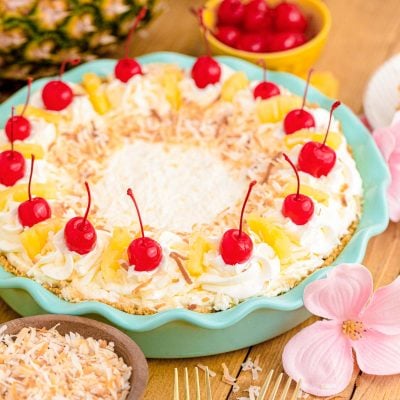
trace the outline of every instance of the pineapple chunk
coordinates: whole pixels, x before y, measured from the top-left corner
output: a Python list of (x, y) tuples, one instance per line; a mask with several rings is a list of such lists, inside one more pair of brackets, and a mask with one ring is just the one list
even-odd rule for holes
[(200, 276), (204, 271), (203, 258), (205, 253), (213, 249), (213, 245), (204, 238), (198, 234), (194, 234), (190, 241), (190, 247), (187, 264), (187, 268), (190, 275), (195, 276)]
[(102, 115), (108, 112), (111, 108), (104, 90), (101, 87), (102, 82), (98, 75), (91, 73), (87, 73), (83, 75), (82, 84), (87, 92), (90, 100), (96, 112)]
[(29, 257), (34, 260), (37, 255), (41, 253), (47, 242), (50, 232), (57, 233), (62, 227), (62, 223), (60, 219), (54, 218), (39, 223), (30, 228), (24, 230), (19, 236), (22, 244)]
[[(17, 184), (0, 192), (0, 210), (3, 210), (6, 204), (9, 197), (11, 197), (14, 201), (18, 202), (22, 202), (28, 199), (28, 193), (27, 184)], [(56, 198), (56, 189), (53, 184), (45, 183), (46, 184), (38, 183), (33, 183), (31, 189), (33, 196), (46, 198), (47, 199), (52, 199)]]
[(284, 95), (280, 95), (264, 100), (260, 101), (257, 105), (257, 112), (260, 122), (265, 123), (276, 123), (281, 121), (286, 117), (287, 113), (294, 109), (301, 107), (302, 101), (301, 97), (295, 96)]
[[(311, 187), (312, 186), (301, 184), (300, 189), (300, 193), (308, 196), (312, 198), (316, 201), (321, 203), (325, 203), (329, 200), (329, 196), (328, 194), (324, 192)], [(290, 194), (296, 193), (297, 189), (297, 185), (293, 183), (290, 183), (286, 185), (282, 194), (285, 197)]]
[[(57, 124), (61, 122), (63, 118), (63, 116), (59, 113), (54, 112), (45, 110), (29, 105), (27, 107), (24, 115), (28, 117), (30, 116), (44, 119), (47, 123)], [(16, 114), (20, 114), (22, 111), (24, 107), (24, 105), (18, 105), (16, 108)]]
[(182, 104), (182, 97), (178, 82), (177, 82), (170, 80), (165, 80), (163, 84), (165, 91), (166, 97), (171, 106), (173, 110), (178, 111), (180, 108)]
[[(32, 153), (34, 155), (36, 159), (43, 159), (44, 155), (44, 150), (42, 146), (38, 144), (26, 143), (21, 142), (17, 142), (15, 143), (14, 144), (14, 149), (19, 152), (25, 157), (23, 158), (31, 158)], [(5, 144), (0, 146), (0, 152), (5, 150), (9, 150), (10, 146), (9, 144)]]
[(248, 226), (254, 233), (258, 235), (261, 240), (266, 243), (273, 248), (275, 252), (281, 261), (288, 259), (291, 255), (292, 249), (296, 241), (296, 239), (286, 232), (282, 228), (277, 226), (272, 222), (265, 218), (259, 217), (255, 215), (250, 214), (247, 219)]
[(221, 98), (225, 101), (232, 102), (236, 94), (240, 91), (247, 88), (249, 85), (249, 81), (246, 75), (242, 72), (236, 72), (232, 75), (223, 83), (221, 91)]
[(165, 91), (166, 97), (171, 106), (173, 110), (178, 111), (182, 104), (182, 96), (179, 84), (183, 77), (183, 73), (180, 69), (171, 67), (166, 69), (165, 73), (161, 76), (160, 83), (163, 87)]
[(117, 280), (119, 271), (121, 267), (120, 266), (119, 260), (123, 259), (126, 255), (127, 248), (133, 239), (127, 228), (118, 227), (114, 227), (114, 229), (107, 248), (104, 250), (101, 261), (100, 266), (101, 271), (106, 282), (107, 281), (113, 281)]
[[(311, 132), (305, 129), (302, 129), (290, 135), (286, 135), (284, 139), (285, 144), (289, 149), (299, 144), (303, 144), (309, 141), (313, 141), (322, 143), (325, 137), (325, 133), (315, 132)], [(330, 132), (328, 136), (326, 144), (334, 150), (337, 150), (341, 144), (343, 140), (343, 138), (341, 134), (337, 132)]]

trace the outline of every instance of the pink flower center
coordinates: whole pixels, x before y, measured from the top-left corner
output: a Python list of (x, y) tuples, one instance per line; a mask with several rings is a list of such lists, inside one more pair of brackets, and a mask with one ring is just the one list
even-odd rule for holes
[(360, 321), (359, 321), (348, 320), (343, 322), (342, 327), (342, 332), (348, 337), (352, 340), (358, 340), (362, 338), (363, 332), (365, 332), (364, 326), (362, 322)]

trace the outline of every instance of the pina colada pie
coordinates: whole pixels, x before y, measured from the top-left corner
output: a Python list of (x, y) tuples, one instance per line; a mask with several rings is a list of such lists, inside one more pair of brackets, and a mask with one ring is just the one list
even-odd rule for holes
[(17, 105), (14, 117), (0, 133), (0, 263), (12, 273), (35, 280), (64, 299), (73, 302), (96, 300), (133, 314), (147, 314), (173, 308), (184, 308), (201, 312), (222, 311), (254, 296), (277, 296), (289, 290), (315, 270), (332, 262), (350, 239), (361, 215), (362, 182), (338, 120), (329, 111), (305, 102), (285, 88), (266, 81), (250, 81), (243, 72), (236, 72), (208, 56), (198, 58), (192, 69), (185, 70), (174, 64), (141, 64), (120, 60), (116, 69), (103, 78), (91, 72), (83, 74), (80, 84), (55, 79), (33, 94), (26, 105)]

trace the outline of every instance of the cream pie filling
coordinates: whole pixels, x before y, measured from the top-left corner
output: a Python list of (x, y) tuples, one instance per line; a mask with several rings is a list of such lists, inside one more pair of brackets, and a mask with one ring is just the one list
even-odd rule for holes
[[(275, 296), (286, 291), (321, 265), (335, 250), (361, 215), (362, 182), (337, 120), (333, 119), (330, 131), (341, 135), (336, 164), (328, 176), (317, 179), (300, 171), (301, 184), (326, 194), (324, 201), (311, 195), (315, 203), (315, 213), (307, 224), (299, 226), (283, 216), (281, 210), (286, 185), (295, 182), (293, 172), (281, 161), (274, 162), (268, 184), (256, 185), (254, 200), (249, 202), (249, 213), (258, 215), (288, 233), (292, 241), (290, 259), (281, 259), (272, 245), (264, 242), (256, 233), (246, 228), (254, 240), (254, 252), (246, 263), (233, 266), (225, 265), (218, 251), (219, 240), (225, 230), (237, 227), (243, 194), (250, 179), (261, 181), (270, 162), (282, 149), (295, 161), (302, 145), (286, 148), (283, 143), (282, 122), (261, 124), (256, 117), (258, 101), (253, 99), (252, 90), (256, 82), (237, 92), (231, 102), (220, 100), (220, 94), (225, 80), (232, 76), (233, 71), (224, 66), (222, 82), (202, 90), (195, 87), (188, 73), (183, 73), (178, 86), (184, 104), (178, 115), (173, 109), (159, 79), (168, 65), (145, 66), (145, 75), (133, 77), (126, 85), (110, 77), (102, 83), (102, 89), (113, 102), (113, 108), (104, 115), (98, 115), (81, 85), (73, 85), (74, 92), (78, 94), (71, 105), (61, 113), (62, 119), (56, 126), (39, 117), (32, 117), (33, 133), (27, 142), (39, 144), (47, 151), (45, 159), (38, 161), (34, 181), (53, 184), (60, 189), (51, 204), (62, 224), (75, 215), (81, 215), (85, 207), (80, 176), (93, 182), (94, 207), (89, 217), (96, 227), (98, 238), (95, 250), (84, 256), (68, 251), (63, 240), (63, 229), (50, 233), (43, 251), (33, 259), (28, 256), (19, 236), (23, 230), (18, 221), (16, 210), (19, 203), (9, 197), (0, 211), (0, 250), (14, 267), (39, 282), (60, 288), (60, 295), (71, 301), (96, 299), (136, 313), (142, 308), (157, 311), (178, 307), (222, 311), (252, 296)], [(129, 265), (124, 250), (119, 261), (120, 268), (110, 275), (101, 264), (116, 226), (127, 229), (133, 239), (138, 234), (138, 224), (131, 204), (126, 197), (126, 188), (133, 186), (142, 210), (147, 234), (160, 242), (163, 249), (163, 259), (159, 268), (150, 272), (139, 272)], [(203, 256), (203, 273), (186, 280), (175, 259), (170, 256), (172, 252), (180, 254), (186, 269), (193, 230), (210, 243)], [(308, 106), (316, 121), (316, 132), (326, 131), (329, 114), (326, 110)], [(32, 98), (32, 105), (42, 108), (40, 97), (37, 92)], [(30, 165), (28, 161), (26, 175), (18, 184), (26, 183)], [(5, 133), (0, 131), (0, 143), (6, 143)], [(83, 164), (73, 164), (74, 156)], [(282, 87), (282, 94), (289, 95), (288, 91)]]

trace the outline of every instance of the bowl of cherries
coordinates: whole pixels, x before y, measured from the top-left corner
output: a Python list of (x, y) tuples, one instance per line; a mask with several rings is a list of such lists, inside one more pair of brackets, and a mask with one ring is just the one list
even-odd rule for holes
[(331, 25), (331, 18), (329, 10), (322, 0), (209, 0), (203, 10), (203, 19), (206, 37), (214, 54), (239, 57), (251, 62), (259, 63), (261, 58), (269, 69), (286, 71), (302, 75), (315, 63), (325, 45)]

